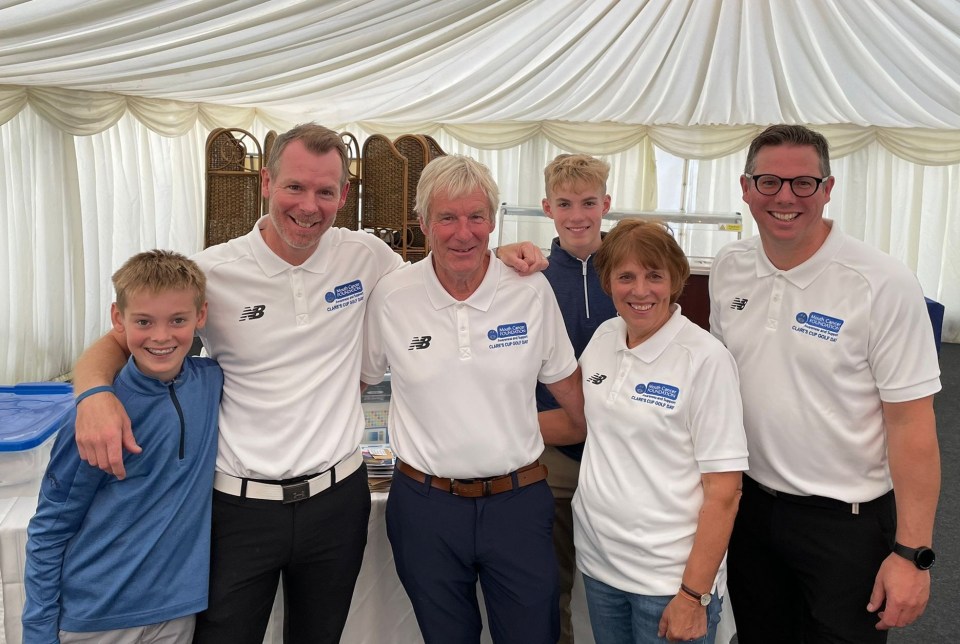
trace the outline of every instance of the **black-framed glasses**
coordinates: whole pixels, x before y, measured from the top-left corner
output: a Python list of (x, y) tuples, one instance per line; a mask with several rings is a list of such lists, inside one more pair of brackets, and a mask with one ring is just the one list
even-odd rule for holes
[(819, 178), (810, 176), (801, 176), (790, 178), (781, 177), (771, 174), (761, 174), (757, 175), (743, 174), (747, 178), (753, 180), (756, 188), (762, 195), (771, 196), (779, 193), (784, 182), (789, 183), (792, 191), (796, 197), (808, 197), (814, 194), (828, 177)]

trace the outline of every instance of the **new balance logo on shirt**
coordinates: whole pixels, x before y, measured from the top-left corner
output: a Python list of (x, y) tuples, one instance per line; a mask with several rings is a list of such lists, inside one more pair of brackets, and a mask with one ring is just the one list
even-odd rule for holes
[(587, 378), (588, 383), (589, 382), (596, 385), (600, 385), (608, 376), (602, 374), (597, 373)]
[(748, 301), (749, 300), (745, 298), (741, 298), (737, 297), (738, 298), (734, 298), (730, 306), (731, 309), (740, 310), (744, 309)]
[(426, 335), (424, 336), (414, 336), (408, 348), (409, 351), (416, 350), (425, 349), (429, 347), (433, 336)]
[(239, 321), (244, 321), (258, 319), (264, 317), (265, 305), (256, 305), (254, 306), (244, 307)]

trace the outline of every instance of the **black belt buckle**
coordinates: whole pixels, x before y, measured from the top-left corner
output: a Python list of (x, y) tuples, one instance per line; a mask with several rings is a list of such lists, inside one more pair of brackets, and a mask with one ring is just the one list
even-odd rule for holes
[(303, 481), (301, 482), (282, 486), (283, 496), (282, 504), (288, 504), (308, 499), (310, 496), (309, 481)]
[(493, 494), (492, 485), (492, 479), (486, 479), (482, 481), (483, 485), (482, 490), (482, 496), (487, 497), (485, 496), (490, 496)]

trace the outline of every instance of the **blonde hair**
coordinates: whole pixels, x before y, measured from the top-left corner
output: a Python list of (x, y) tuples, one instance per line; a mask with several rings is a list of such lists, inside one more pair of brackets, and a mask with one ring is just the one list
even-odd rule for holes
[(479, 188), (486, 196), (489, 206), (489, 215), (492, 220), (497, 212), (499, 194), (498, 187), (488, 167), (470, 157), (462, 155), (449, 155), (436, 158), (426, 165), (420, 177), (417, 187), (415, 203), (415, 210), (425, 223), (429, 223), (429, 209), (432, 199), (439, 194), (443, 194), (451, 198), (462, 197)]
[(609, 295), (611, 294), (610, 281), (613, 270), (624, 263), (631, 260), (644, 267), (665, 270), (670, 274), (671, 290), (670, 304), (676, 303), (690, 274), (689, 264), (685, 254), (673, 236), (668, 226), (661, 221), (630, 218), (621, 220), (611, 231), (606, 234), (599, 250), (594, 256), (594, 262), (603, 290)]
[(170, 290), (191, 289), (195, 291), (195, 303), (198, 311), (202, 308), (205, 298), (205, 289), (206, 281), (204, 273), (196, 263), (183, 255), (172, 251), (155, 249), (137, 254), (126, 261), (111, 277), (116, 293), (117, 308), (123, 313), (132, 294), (144, 291), (155, 293)]
[(606, 161), (584, 154), (560, 154), (544, 168), (545, 188), (545, 193), (548, 198), (559, 189), (566, 187), (572, 188), (577, 186), (598, 187), (606, 194), (606, 183), (609, 175), (610, 167)]

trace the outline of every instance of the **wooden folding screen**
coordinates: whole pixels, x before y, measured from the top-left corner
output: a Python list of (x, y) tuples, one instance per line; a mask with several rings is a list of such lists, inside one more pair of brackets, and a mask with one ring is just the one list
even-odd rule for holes
[(262, 160), (262, 151), (259, 143), (254, 136), (245, 130), (234, 128), (219, 128), (211, 132), (206, 141), (206, 202), (204, 248), (222, 243), (250, 231), (262, 212), (260, 188), (260, 171)]

